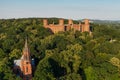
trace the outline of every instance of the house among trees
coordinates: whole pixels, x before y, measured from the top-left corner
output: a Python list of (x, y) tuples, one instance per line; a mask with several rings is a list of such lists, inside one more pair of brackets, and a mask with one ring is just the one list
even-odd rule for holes
[(14, 73), (18, 76), (19, 76), (24, 80), (32, 80), (32, 68), (34, 65), (32, 64), (35, 64), (31, 62), (33, 62), (31, 59), (30, 53), (27, 42), (27, 39), (26, 39), (24, 48), (23, 49), (22, 55), (21, 59), (17, 60), (14, 60), (14, 69), (13, 67)]
[(57, 33), (61, 31), (68, 31), (72, 29), (76, 30), (74, 31), (78, 30), (76, 31), (86, 32), (84, 31), (89, 32), (90, 32), (90, 27), (89, 20), (87, 19), (85, 19), (83, 23), (75, 24), (74, 24), (72, 19), (70, 19), (68, 20), (68, 24), (64, 24), (64, 19), (60, 19), (59, 22), (60, 23), (56, 25), (54, 24), (49, 24), (47, 19), (43, 19), (43, 25), (45, 28), (49, 28), (53, 33)]

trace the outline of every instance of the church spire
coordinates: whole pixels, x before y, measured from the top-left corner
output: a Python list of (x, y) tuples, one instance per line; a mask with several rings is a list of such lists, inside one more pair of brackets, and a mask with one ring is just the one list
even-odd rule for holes
[(29, 51), (27, 38), (26, 37), (25, 44), (23, 50), (23, 59), (26, 60), (30, 60), (30, 52)]
[(32, 62), (31, 61), (33, 60), (31, 60), (29, 48), (27, 39), (26, 37), (23, 50), (21, 59), (20, 59), (16, 61), (15, 60), (15, 65), (14, 69), (16, 73), (16, 74), (20, 74), (20, 76), (22, 79), (23, 80), (32, 80)]
[(25, 44), (24, 48), (26, 52), (28, 49), (28, 45), (27, 41), (28, 43), (27, 39), (27, 37), (25, 41)]

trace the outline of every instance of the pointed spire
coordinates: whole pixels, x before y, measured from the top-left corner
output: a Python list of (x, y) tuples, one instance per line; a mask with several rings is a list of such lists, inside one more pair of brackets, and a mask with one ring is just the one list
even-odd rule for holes
[(23, 52), (24, 59), (29, 60), (30, 58), (29, 48), (28, 47), (27, 38), (26, 38), (24, 47)]
[(23, 52), (28, 52), (28, 47), (27, 38), (25, 39), (25, 43), (24, 47)]
[(25, 41), (25, 46), (23, 46), (27, 49), (28, 48), (27, 39), (27, 37)]

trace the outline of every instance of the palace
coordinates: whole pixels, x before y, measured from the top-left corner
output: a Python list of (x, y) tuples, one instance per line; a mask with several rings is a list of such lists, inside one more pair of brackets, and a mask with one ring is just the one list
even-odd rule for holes
[(32, 80), (32, 66), (33, 66), (31, 58), (29, 49), (27, 43), (27, 39), (26, 39), (24, 48), (23, 49), (22, 55), (21, 59), (17, 60), (14, 60), (14, 66), (13, 70), (16, 75), (19, 76), (24, 80)]
[(57, 33), (61, 31), (68, 31), (72, 29), (74, 29), (76, 31), (77, 30), (82, 32), (86, 32), (84, 31), (89, 32), (90, 32), (90, 27), (89, 20), (87, 19), (85, 19), (83, 23), (75, 24), (74, 24), (72, 19), (70, 19), (68, 20), (68, 24), (64, 24), (64, 20), (62, 19), (59, 20), (59, 24), (55, 25), (56, 24), (49, 24), (47, 19), (43, 19), (43, 25), (45, 28), (49, 28), (53, 33)]

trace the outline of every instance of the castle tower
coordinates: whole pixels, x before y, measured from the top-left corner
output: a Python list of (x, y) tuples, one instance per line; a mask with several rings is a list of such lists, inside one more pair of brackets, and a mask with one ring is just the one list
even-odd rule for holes
[(62, 19), (59, 20), (59, 25), (64, 25), (64, 20)]
[(87, 19), (84, 20), (85, 24), (89, 24), (89, 20)]
[(73, 20), (71, 19), (69, 19), (68, 22), (69, 25), (72, 25), (73, 24)]
[(43, 23), (44, 27), (47, 25), (48, 25), (48, 23), (47, 19), (43, 19)]
[(89, 21), (90, 20), (86, 19), (84, 21), (84, 31), (90, 32), (90, 26)]
[(80, 21), (79, 23), (79, 31), (83, 32), (82, 31), (82, 25)]
[(21, 66), (21, 71), (22, 75), (20, 76), (24, 79), (22, 80), (32, 80), (32, 69), (31, 60), (30, 53), (27, 43), (27, 39), (26, 39), (24, 48), (23, 49), (23, 54), (21, 59), (21, 63), (20, 68)]
[(70, 25), (70, 28), (73, 29), (73, 20), (71, 19), (68, 20), (68, 25)]

